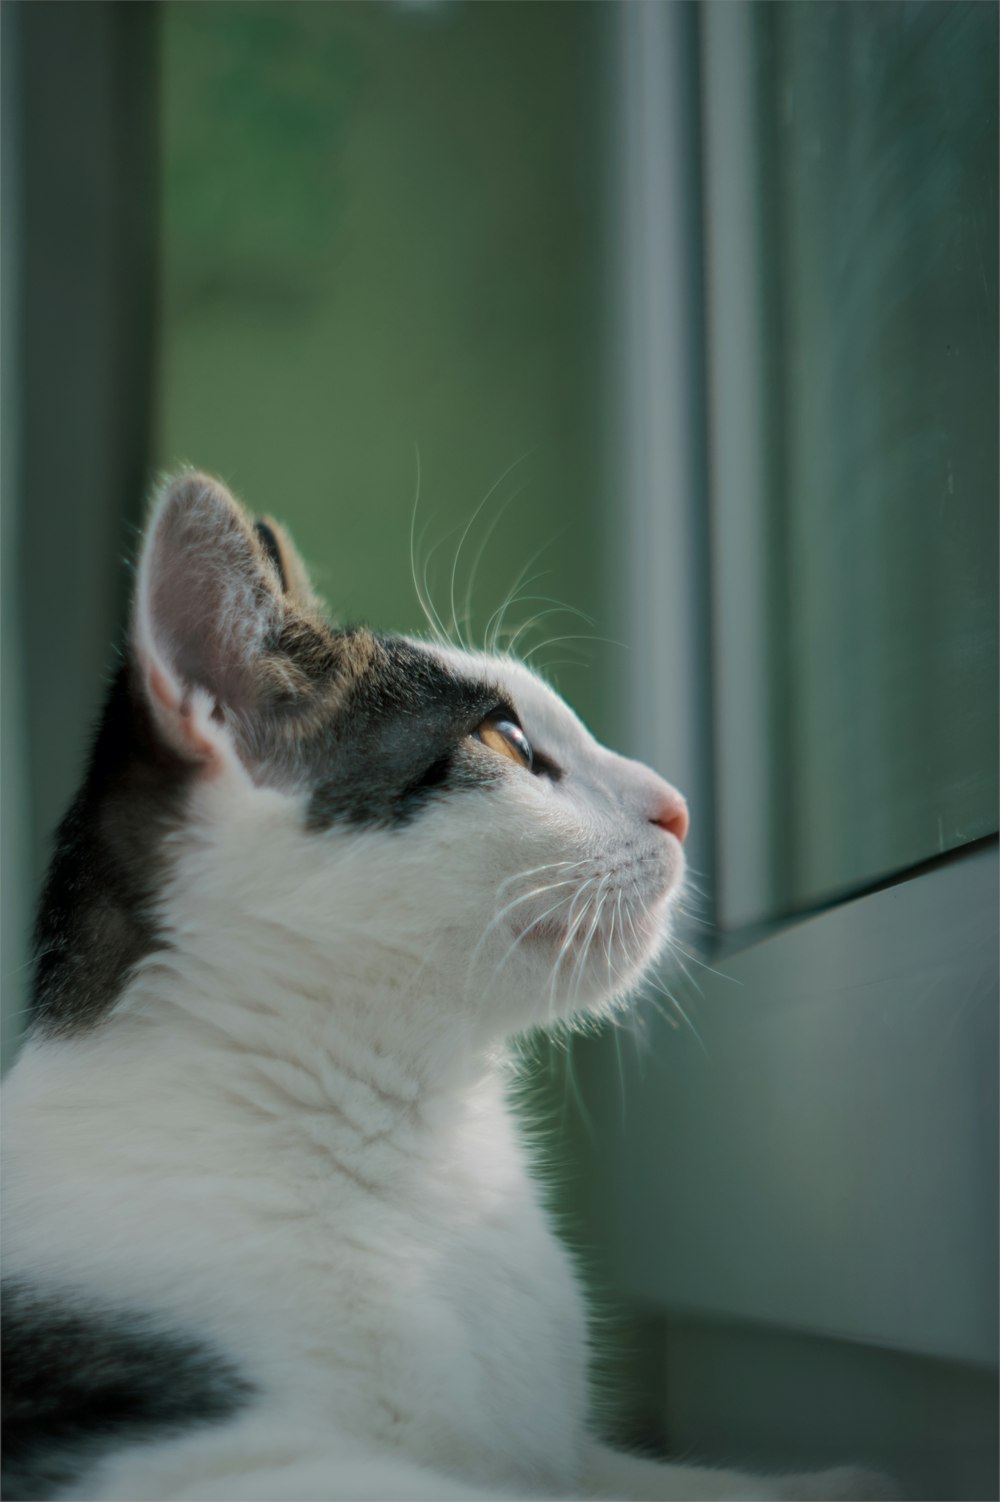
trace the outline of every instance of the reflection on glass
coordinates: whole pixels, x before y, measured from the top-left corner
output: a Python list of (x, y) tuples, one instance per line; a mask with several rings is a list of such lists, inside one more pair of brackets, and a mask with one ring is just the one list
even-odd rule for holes
[(877, 879), (997, 829), (996, 583), (997, 579), (997, 10), (989, 5), (879, 4), (755, 7), (765, 227), (770, 428), (770, 543), (774, 568), (773, 662), (777, 677), (773, 766), (778, 910), (796, 908)]

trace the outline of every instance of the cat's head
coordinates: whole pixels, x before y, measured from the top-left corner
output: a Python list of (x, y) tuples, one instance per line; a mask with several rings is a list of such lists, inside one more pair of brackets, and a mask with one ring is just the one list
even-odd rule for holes
[(140, 555), (130, 646), (130, 696), (145, 721), (141, 786), (162, 775), (173, 789), (167, 818), (151, 821), (157, 930), (195, 995), (229, 987), (232, 997), (287, 986), (326, 1006), (369, 1010), (365, 1022), (385, 1047), (422, 1012), (491, 1040), (533, 1024), (600, 1009), (629, 990), (662, 948), (683, 874), (684, 800), (655, 773), (598, 745), (557, 693), (518, 661), (327, 623), (293, 547), (274, 522), (254, 522), (218, 482), (187, 472), (164, 486), (154, 509)]

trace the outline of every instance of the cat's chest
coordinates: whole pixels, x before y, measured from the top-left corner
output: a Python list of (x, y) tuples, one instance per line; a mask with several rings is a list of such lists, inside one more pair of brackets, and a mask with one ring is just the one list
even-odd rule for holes
[(302, 1132), (282, 1130), (278, 1144), (251, 1123), (234, 1132), (215, 1104), (177, 1129), (172, 1098), (149, 1087), (147, 1118), (139, 1141), (109, 1121), (100, 1134), (101, 1152), (65, 1133), (60, 1112), (50, 1108), (25, 1112), (8, 1189), (20, 1203), (19, 1232), (6, 1246), (14, 1270), (86, 1286), (111, 1305), (122, 1301), (216, 1342), (267, 1400), (315, 1417), (323, 1433), (336, 1430), (464, 1474), (493, 1480), (520, 1468), (530, 1491), (570, 1486), (584, 1418), (584, 1320), (581, 1296), (565, 1251), (552, 1232), (502, 1102), (479, 1098), (443, 1137), (347, 1149), (324, 1129), (304, 1151)]
[(584, 1318), (580, 1291), (564, 1250), (554, 1236), (518, 1154), (498, 1130), (488, 1153), (478, 1160), (460, 1152), (412, 1190), (400, 1206), (371, 1205), (372, 1231), (364, 1207), (357, 1205), (349, 1244), (333, 1237), (328, 1288), (331, 1341), (328, 1357), (333, 1404), (341, 1400), (340, 1371), (363, 1372), (369, 1400), (365, 1420), (377, 1437), (467, 1474), (501, 1474), (515, 1456), (528, 1479), (556, 1484), (572, 1472), (583, 1419)]

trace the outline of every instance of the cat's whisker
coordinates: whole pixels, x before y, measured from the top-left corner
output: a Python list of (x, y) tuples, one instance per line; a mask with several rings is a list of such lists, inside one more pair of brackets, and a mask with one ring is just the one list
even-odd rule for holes
[[(590, 626), (596, 626), (595, 619), (578, 608), (552, 595), (530, 594), (520, 593), (514, 602), (518, 604), (535, 603), (551, 606), (565, 614), (573, 616)], [(512, 630), (521, 628), (504, 628), (504, 630)], [(546, 575), (540, 574), (534, 577), (540, 578)]]
[[(595, 910), (607, 877), (599, 877), (595, 890), (587, 894), (587, 900), (574, 922), (568, 930), (556, 961), (556, 969), (553, 974), (553, 988), (556, 983), (560, 971), (573, 945), (581, 945), (581, 936), (593, 910)], [(567, 997), (572, 997), (572, 978), (575, 972), (575, 962), (566, 990)], [(554, 989), (550, 994), (550, 1002), (554, 1004)], [(553, 1015), (554, 1006), (550, 1006), (550, 1015)]]
[(493, 974), (484, 989), (485, 993), (489, 992), (514, 953), (529, 933), (547, 918), (564, 907), (569, 903), (572, 911), (572, 904), (577, 900), (578, 894), (567, 894), (534, 920), (518, 935), (494, 970)]
[(674, 911), (678, 919), (682, 921), (685, 928), (693, 926), (702, 929), (710, 930), (714, 927), (708, 918), (702, 916), (691, 906), (683, 900), (676, 900), (674, 906)]
[(505, 644), (504, 651), (508, 657), (516, 657), (517, 642), (524, 636), (530, 632), (543, 620), (554, 615), (560, 615), (565, 613), (561, 606), (555, 605), (538, 611), (513, 631), (509, 641)]
[(593, 925), (588, 933), (585, 943), (583, 963), (579, 967), (575, 982), (575, 1003), (579, 1003), (580, 994), (593, 951), (601, 936), (601, 925), (605, 909), (610, 898), (611, 893), (605, 893), (598, 906)]
[[(527, 578), (524, 577), (526, 570), (522, 569), (514, 585), (498, 608), (492, 613), (487, 622), (484, 634), (485, 649), (492, 654), (498, 650), (498, 642), (504, 631), (503, 622), (509, 610), (524, 600), (533, 598), (520, 592), (537, 581), (547, 577), (551, 570), (543, 570)], [(544, 549), (541, 549), (530, 562), (534, 562)]]
[(549, 1017), (553, 1017), (555, 1010), (555, 994), (560, 970), (564, 960), (571, 947), (575, 936), (589, 909), (595, 903), (608, 876), (604, 876), (600, 880), (596, 891), (589, 896), (580, 913), (570, 925), (553, 968), (551, 984), (549, 990)]
[[(625, 956), (629, 969), (639, 962), (646, 947), (635, 925), (634, 903), (628, 903), (625, 908), (625, 914), (629, 927), (629, 940)], [(635, 899), (635, 903), (641, 903), (640, 886), (635, 878), (632, 882), (632, 895)], [(645, 978), (641, 985), (640, 996), (646, 996), (646, 988), (649, 983)], [(635, 1010), (631, 1015), (636, 1025), (640, 1019), (640, 1014)], [(637, 985), (637, 978), (632, 975), (631, 987)]]
[(556, 1014), (555, 993), (560, 966), (573, 941), (573, 936), (588, 910), (591, 898), (589, 892), (578, 914), (574, 918), (574, 909), (576, 904), (597, 878), (595, 876), (581, 888), (570, 907), (567, 917), (567, 930), (550, 973), (550, 982), (547, 989), (548, 1000), (547, 1009), (547, 1021), (550, 1026), (553, 1022)]
[[(510, 657), (516, 657), (515, 650), (517, 641), (531, 630), (542, 620), (552, 615), (560, 614), (573, 616), (591, 626), (595, 624), (593, 619), (578, 609), (549, 595), (532, 595), (520, 594), (512, 604), (536, 603), (548, 607), (535, 613), (518, 626), (510, 628), (509, 634), (510, 638), (504, 645), (504, 654)], [(507, 632), (507, 628), (501, 628), (494, 635), (494, 645), (498, 647), (501, 639)]]
[(699, 899), (703, 904), (708, 905), (709, 895), (706, 886), (702, 884), (708, 880), (707, 876), (689, 863), (685, 867), (684, 886), (685, 896), (693, 896)]
[[(577, 884), (574, 879), (568, 879), (541, 887), (514, 899), (498, 914), (493, 917), (474, 949), (467, 968), (467, 985), (471, 978), (471, 974), (475, 964), (488, 937), (502, 919), (522, 902), (541, 894), (554, 890), (558, 887)], [(517, 937), (497, 967), (497, 973), (505, 964), (509, 956), (527, 934), (535, 928), (551, 913), (555, 911), (569, 899), (568, 893), (552, 907), (531, 922)]]
[[(721, 971), (703, 961), (677, 939), (671, 939), (670, 944), (671, 951), (678, 957), (682, 954), (690, 961), (718, 978), (741, 987), (743, 983), (739, 978)], [(678, 962), (685, 968), (682, 960)]]
[[(623, 888), (619, 887), (615, 908), (612, 914), (611, 928), (606, 947), (607, 953), (608, 982), (609, 990), (613, 989), (612, 973), (614, 968), (612, 962), (612, 958), (616, 926), (621, 925), (621, 911), (623, 896)], [(621, 978), (617, 971), (613, 972), (620, 981)]]
[(691, 987), (697, 992), (699, 997), (703, 997), (703, 992), (701, 986), (688, 969), (672, 941), (668, 945), (668, 951)]
[[(493, 614), (488, 622), (485, 637), (488, 651), (494, 652), (506, 613), (518, 599), (522, 590), (535, 580), (546, 576), (547, 570), (527, 578), (529, 571), (548, 549), (561, 539), (569, 529), (568, 525), (559, 530), (532, 555), (520, 571), (504, 602)], [(489, 627), (495, 619), (496, 626), (491, 639)]]
[(506, 889), (511, 884), (550, 869), (572, 868), (593, 863), (589, 858), (581, 860), (572, 861), (562, 860), (548, 863), (519, 872), (498, 884), (498, 893)]
[(510, 901), (491, 919), (490, 929), (512, 909), (521, 902), (540, 894), (544, 894), (559, 887), (569, 885), (576, 885), (580, 878), (572, 876), (567, 876), (532, 888), (528, 891), (519, 895)]
[(488, 526), (472, 564), (463, 604), (463, 612), (468, 621), (472, 619), (472, 602), (476, 577), (487, 548), (500, 522), (513, 504), (527, 488), (528, 479), (517, 484), (496, 510)]
[(651, 1006), (661, 1019), (667, 1025), (675, 1032), (680, 1031), (681, 1024), (677, 1017), (670, 1012), (662, 1005), (659, 995), (645, 986), (641, 994), (641, 1000), (644, 1005)]
[(614, 962), (622, 889), (619, 885), (614, 893), (609, 893), (611, 903), (606, 931), (601, 928), (599, 935), (603, 949), (609, 1001), (613, 1001), (622, 979), (621, 975)]
[(538, 652), (560, 643), (574, 641), (582, 641), (600, 643), (621, 647), (625, 644), (617, 640), (597, 635), (585, 633), (573, 633), (560, 635), (549, 638), (535, 645), (522, 654), (521, 660), (526, 663)]
[(421, 491), (421, 464), (419, 446), (415, 444), (416, 479), (414, 499), (411, 514), (409, 543), (411, 576), (416, 597), (433, 638), (447, 644), (442, 625), (426, 593), (426, 566), (424, 572), (424, 587), (422, 587), (417, 570), (416, 525)]
[(593, 918), (583, 940), (577, 960), (570, 978), (569, 988), (573, 1006), (576, 1007), (594, 939), (599, 930), (600, 920), (608, 895), (603, 889), (611, 878), (609, 874), (602, 881), (595, 896), (595, 909)]
[[(476, 521), (486, 505), (511, 473), (528, 457), (532, 450), (530, 448), (509, 465), (487, 491), (473, 512), (462, 533), (454, 556), (451, 573), (449, 592), (452, 625), (458, 640), (458, 646), (463, 650), (470, 650), (459, 630), (456, 612), (456, 582), (458, 566), (463, 548)], [(470, 593), (466, 600), (466, 618), (471, 616), (469, 605), (471, 594), (471, 582)]]
[(661, 984), (658, 993), (667, 999), (676, 1010), (696, 1041), (705, 1056), (709, 1057), (708, 1050), (700, 1034), (686, 1011), (676, 997)]
[(480, 944), (505, 916), (521, 903), (539, 895), (543, 895), (562, 886), (577, 885), (580, 878), (569, 876), (554, 881), (544, 883), (516, 896), (508, 902), (492, 916), (481, 938)]
[(441, 617), (433, 600), (433, 596), (428, 581), (428, 573), (431, 561), (434, 556), (447, 540), (451, 533), (447, 533), (435, 542), (425, 556), (422, 571), (423, 588), (438, 626), (438, 639), (443, 646), (454, 649), (456, 645), (447, 627)]

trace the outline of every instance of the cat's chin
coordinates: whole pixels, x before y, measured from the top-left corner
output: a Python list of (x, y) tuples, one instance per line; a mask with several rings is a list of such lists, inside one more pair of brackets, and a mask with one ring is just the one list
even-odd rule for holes
[(601, 1016), (630, 998), (670, 944), (677, 885), (673, 880), (652, 899), (627, 908), (615, 901), (603, 915), (576, 924), (553, 917), (513, 924), (514, 942), (542, 968), (543, 989), (548, 1020)]

